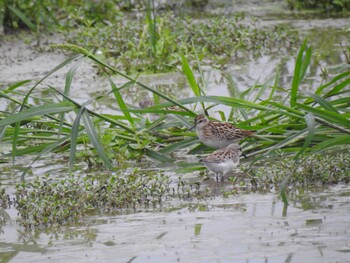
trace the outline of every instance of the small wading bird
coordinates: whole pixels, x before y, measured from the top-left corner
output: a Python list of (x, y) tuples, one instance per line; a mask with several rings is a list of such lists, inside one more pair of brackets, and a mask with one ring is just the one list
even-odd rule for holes
[(223, 180), (223, 176), (237, 167), (240, 161), (240, 157), (242, 153), (241, 148), (239, 144), (234, 143), (224, 148), (215, 151), (211, 154), (206, 157), (203, 161), (204, 165), (210, 170), (215, 173), (216, 177), (216, 180), (219, 181), (221, 174), (221, 180)]
[(196, 116), (194, 126), (189, 129), (190, 130), (196, 127), (196, 132), (198, 137), (201, 142), (210, 147), (219, 149), (227, 146), (233, 143), (237, 143), (242, 139), (249, 136), (253, 135), (256, 131), (248, 130), (243, 130), (236, 127), (229, 123), (224, 122), (210, 121), (205, 115), (201, 114)]

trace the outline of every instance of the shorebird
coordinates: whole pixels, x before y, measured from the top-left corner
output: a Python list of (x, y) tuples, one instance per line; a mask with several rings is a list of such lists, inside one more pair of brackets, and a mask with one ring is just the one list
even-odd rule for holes
[(203, 161), (204, 165), (210, 170), (215, 173), (216, 177), (216, 180), (219, 181), (219, 177), (221, 174), (221, 179), (223, 179), (222, 177), (227, 173), (231, 171), (238, 166), (238, 165), (240, 161), (240, 157), (242, 153), (241, 148), (239, 144), (233, 143), (226, 147), (215, 151), (211, 154), (206, 157)]
[(244, 130), (240, 129), (229, 123), (224, 122), (210, 121), (205, 115), (201, 114), (196, 116), (194, 126), (190, 129), (196, 128), (196, 132), (198, 137), (201, 142), (210, 147), (219, 149), (227, 146), (233, 143), (237, 143), (242, 139), (246, 137), (250, 136), (255, 133), (255, 131), (249, 130)]

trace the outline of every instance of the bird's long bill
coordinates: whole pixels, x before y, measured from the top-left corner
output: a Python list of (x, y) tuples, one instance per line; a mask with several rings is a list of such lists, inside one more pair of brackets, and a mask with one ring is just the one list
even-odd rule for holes
[(246, 158), (249, 158), (243, 153), (241, 153), (242, 156)]
[(190, 128), (187, 130), (189, 131), (193, 130), (196, 126), (196, 124), (195, 124)]

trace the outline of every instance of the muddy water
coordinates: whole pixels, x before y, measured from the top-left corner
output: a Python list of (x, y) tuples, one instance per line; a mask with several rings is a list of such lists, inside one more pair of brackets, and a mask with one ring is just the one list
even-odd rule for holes
[(275, 194), (254, 194), (234, 196), (225, 199), (217, 197), (205, 202), (176, 202), (165, 205), (173, 208), (156, 211), (141, 211), (137, 213), (112, 217), (99, 217), (89, 219), (84, 226), (70, 228), (57, 233), (37, 233), (32, 236), (25, 236), (18, 226), (10, 224), (3, 229), (6, 235), (0, 235), (0, 257), (6, 253), (12, 258), (11, 262), (206, 262), (334, 262), (349, 262), (350, 254), (350, 187), (339, 185), (316, 192), (304, 194), (293, 200), (294, 204), (288, 207), (286, 215), (283, 215), (283, 206), (281, 201), (277, 199)]

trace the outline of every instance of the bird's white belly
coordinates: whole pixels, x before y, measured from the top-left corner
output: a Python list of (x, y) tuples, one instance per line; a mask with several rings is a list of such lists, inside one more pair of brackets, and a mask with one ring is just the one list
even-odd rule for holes
[(225, 174), (237, 167), (238, 163), (231, 160), (227, 160), (223, 162), (204, 162), (204, 165), (209, 169), (215, 173), (220, 173)]

